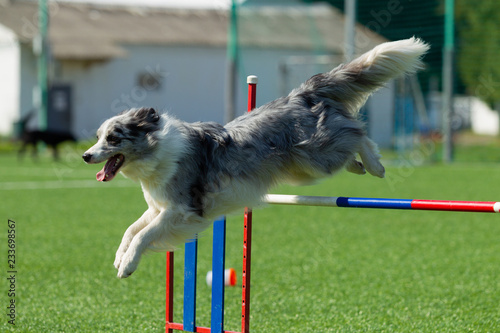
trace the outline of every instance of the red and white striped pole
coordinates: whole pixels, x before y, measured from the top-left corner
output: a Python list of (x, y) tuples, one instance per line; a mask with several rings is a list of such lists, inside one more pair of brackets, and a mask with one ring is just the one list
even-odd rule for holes
[[(251, 259), (251, 247), (252, 225), (252, 209), (247, 207), (244, 213), (244, 226), (243, 249), (243, 260), (242, 283), (242, 333), (249, 333), (249, 325), (250, 317), (249, 313), (250, 309), (250, 293)], [(255, 107), (256, 103), (256, 88), (258, 81), (257, 76), (252, 75), (247, 77), (248, 89), (248, 112), (252, 111)]]

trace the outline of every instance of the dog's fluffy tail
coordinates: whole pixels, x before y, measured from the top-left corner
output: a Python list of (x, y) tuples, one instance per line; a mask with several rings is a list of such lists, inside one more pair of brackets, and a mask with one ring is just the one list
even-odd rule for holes
[(429, 50), (429, 45), (414, 37), (409, 39), (384, 43), (346, 64), (341, 65), (329, 72), (314, 76), (304, 83), (295, 93), (311, 93), (321, 98), (327, 98), (342, 104), (350, 114), (356, 114), (370, 95), (385, 84), (389, 80), (405, 74), (412, 74), (424, 67), (421, 58)]

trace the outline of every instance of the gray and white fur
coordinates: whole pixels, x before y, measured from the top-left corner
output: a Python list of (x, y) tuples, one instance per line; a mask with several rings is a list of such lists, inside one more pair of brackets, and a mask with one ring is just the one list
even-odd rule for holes
[[(379, 161), (378, 146), (367, 137), (363, 123), (358, 120), (358, 111), (370, 95), (390, 80), (405, 74), (411, 74), (424, 67), (421, 58), (430, 47), (417, 38), (382, 44), (349, 63), (341, 65), (327, 73), (315, 75), (289, 94), (236, 119), (225, 126), (214, 123), (186, 123), (150, 108), (131, 109), (105, 121), (98, 130), (98, 142), (83, 154), (86, 163), (108, 162), (97, 175), (99, 181), (111, 181), (119, 170), (123, 175), (141, 184), (149, 209), (127, 229), (117, 252), (114, 264), (120, 278), (128, 277), (136, 270), (142, 254), (147, 250), (173, 250), (179, 245), (191, 239), (210, 225), (215, 217), (241, 209), (246, 206), (253, 207), (262, 204), (262, 198), (273, 187), (281, 183), (307, 184), (332, 175), (343, 168), (358, 174), (364, 174), (365, 170), (378, 177), (384, 177), (385, 170)], [(356, 160), (358, 153), (361, 161)]]

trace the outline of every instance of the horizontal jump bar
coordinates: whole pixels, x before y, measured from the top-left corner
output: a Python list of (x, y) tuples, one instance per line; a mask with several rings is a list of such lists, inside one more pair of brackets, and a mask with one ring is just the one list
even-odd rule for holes
[(295, 205), (317, 206), (340, 207), (371, 208), (394, 209), (419, 210), (457, 211), (476, 212), (481, 212), (500, 213), (500, 202), (457, 201), (427, 200), (401, 199), (369, 198), (345, 197), (300, 196), (298, 195), (287, 195), (269, 194), (265, 196), (265, 202), (272, 204)]

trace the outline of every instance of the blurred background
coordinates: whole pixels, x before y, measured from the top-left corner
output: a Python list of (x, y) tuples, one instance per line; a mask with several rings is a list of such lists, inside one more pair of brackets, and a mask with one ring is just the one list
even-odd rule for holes
[[(284, 95), (314, 74), (327, 71), (383, 42), (417, 36), (432, 46), (424, 60), (426, 68), (415, 76), (395, 80), (371, 97), (361, 111), (371, 138), (381, 146), (386, 179), (345, 173), (312, 187), (278, 187), (273, 193), (358, 197), (493, 201), (498, 199), (500, 148), (499, 127), (500, 69), (500, 0), (332, 0), (325, 2), (291, 0), (135, 0), (52, 1), (0, 0), (0, 217), (15, 221), (16, 269), (15, 299), (17, 318), (15, 327), (5, 317), (0, 323), (0, 332), (165, 332), (165, 254), (144, 255), (139, 270), (126, 280), (115, 279), (114, 256), (124, 231), (147, 207), (138, 184), (118, 176), (111, 182), (96, 182), (95, 177), (102, 165), (84, 165), (81, 154), (95, 142), (95, 130), (106, 119), (132, 107), (151, 106), (189, 122), (208, 121), (223, 123), (247, 111), (247, 75), (258, 75), (257, 107)], [(252, 283), (252, 332), (500, 332), (500, 251), (498, 214), (421, 212), (276, 206), (254, 211)], [(242, 233), (241, 216), (229, 217), (226, 267), (235, 267), (240, 282)], [(241, 289), (229, 287), (226, 293), (226, 328), (241, 327)], [(210, 230), (200, 240), (198, 279), (203, 282), (211, 264)], [(176, 316), (182, 312), (182, 248), (176, 252)], [(199, 309), (209, 309), (211, 289), (204, 283), (198, 283)], [(210, 311), (199, 310), (199, 322), (205, 327), (210, 321)], [(6, 296), (10, 286), (4, 269), (2, 295)], [(59, 148), (59, 155), (52, 156), (53, 148)], [(4, 240), (3, 254), (10, 253)]]
[[(383, 42), (416, 36), (431, 44), (431, 50), (425, 58), (426, 69), (417, 76), (396, 80), (372, 96), (361, 112), (366, 121), (369, 134), (383, 149), (403, 154), (419, 149), (419, 145), (433, 143), (433, 153), (426, 156), (426, 160), (447, 162), (470, 158), (460, 152), (472, 146), (496, 145), (499, 131), (500, 66), (496, 60), (500, 49), (499, 28), (500, 4), (494, 1), (450, 0), (331, 0), (327, 1), (273, 0), (168, 0), (46, 1), (0, 0), (0, 132), (3, 151), (19, 148), (12, 139), (22, 139), (23, 132), (39, 130), (70, 134), (80, 141), (92, 138), (103, 120), (131, 107), (150, 106), (169, 112), (183, 120), (226, 122), (246, 111), (246, 75), (259, 75), (258, 106), (285, 94), (312, 75), (329, 70)], [(494, 161), (500, 160), (500, 155), (493, 152), (487, 157)]]

